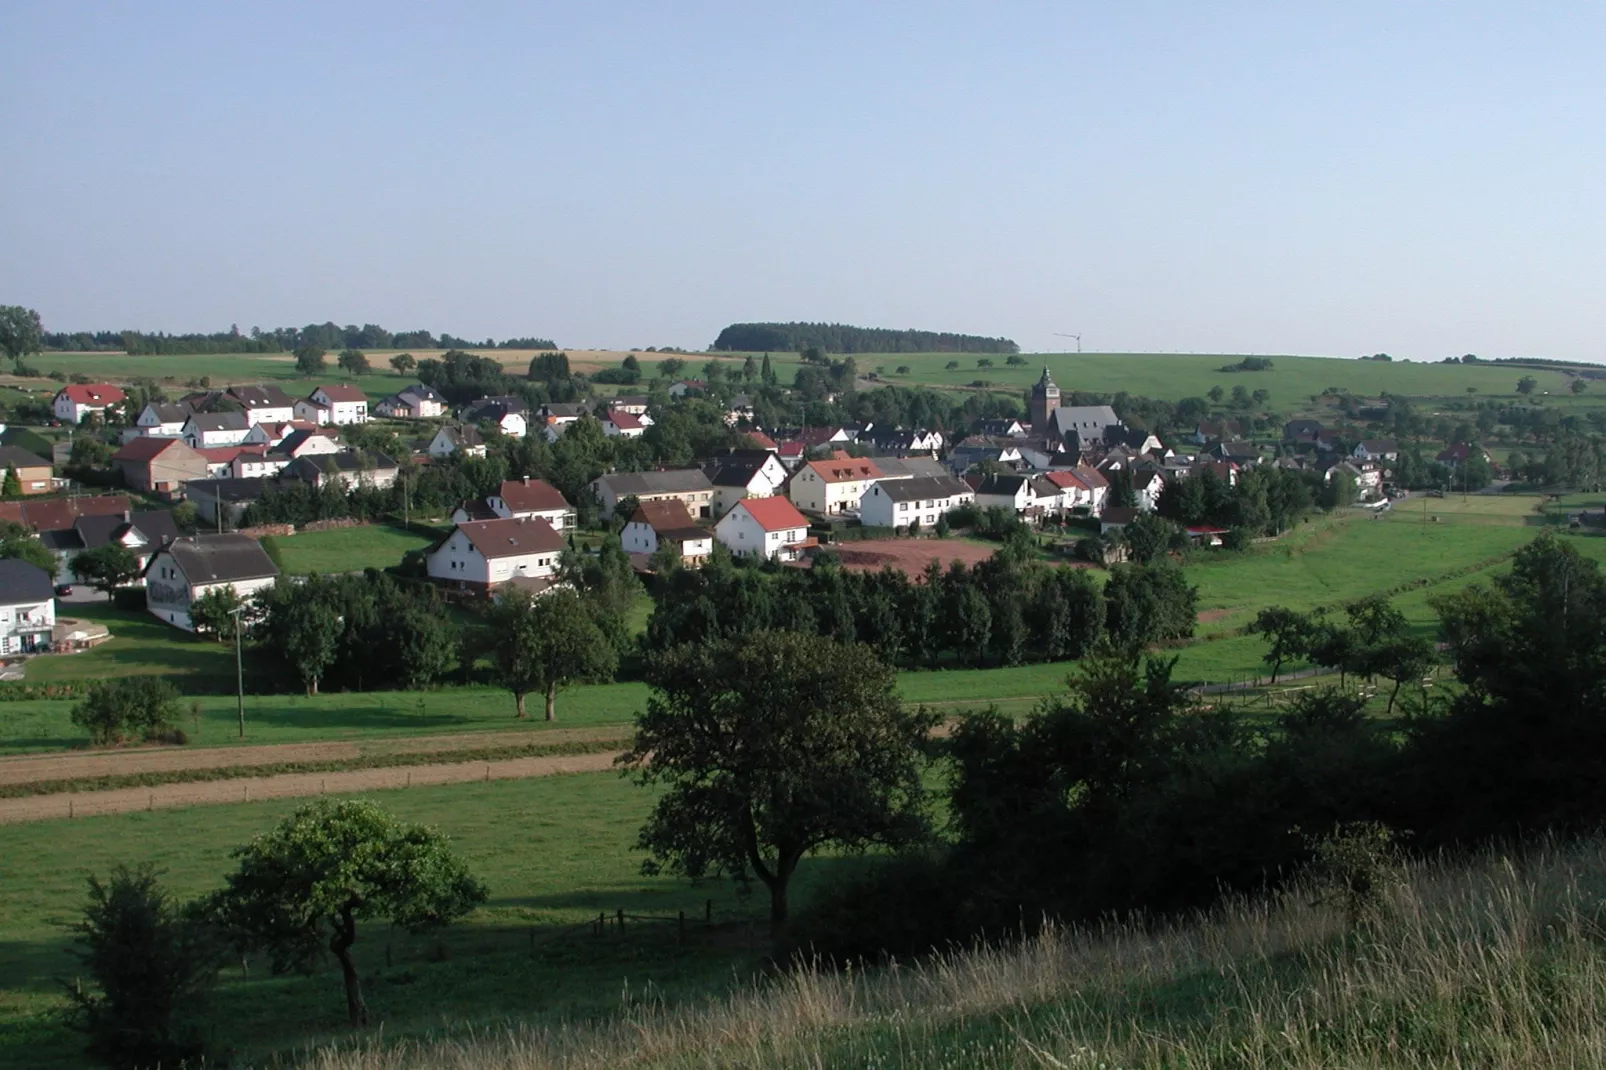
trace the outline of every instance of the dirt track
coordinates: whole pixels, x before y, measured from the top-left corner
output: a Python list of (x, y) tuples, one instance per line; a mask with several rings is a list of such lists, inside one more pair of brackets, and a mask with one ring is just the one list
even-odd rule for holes
[(833, 544), (830, 548), (839, 554), (843, 567), (851, 569), (876, 570), (889, 565), (913, 578), (918, 577), (930, 561), (936, 560), (944, 570), (955, 559), (972, 566), (993, 556), (994, 548), (956, 540), (914, 539), (883, 539)]
[[(557, 774), (602, 771), (612, 767), (616, 754), (608, 750), (600, 753), (522, 758), (485, 762), (459, 762), (330, 773), (291, 774), (80, 793), (65, 793), (0, 800), (0, 824), (17, 823), (165, 808), (246, 802), (332, 793), (394, 789), (414, 786), (547, 776)], [(530, 739), (531, 733), (520, 733), (521, 739)]]
[(0, 757), (0, 785), (188, 770), (275, 765), (295, 762), (340, 761), (375, 755), (424, 754), (519, 745), (553, 745), (589, 741), (626, 740), (629, 728), (621, 726), (474, 733), (368, 740), (194, 748), (161, 747)]

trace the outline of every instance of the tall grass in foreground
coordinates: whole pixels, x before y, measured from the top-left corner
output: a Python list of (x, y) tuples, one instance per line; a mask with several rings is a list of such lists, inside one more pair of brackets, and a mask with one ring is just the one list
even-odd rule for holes
[(458, 1039), (314, 1052), (301, 1065), (318, 1070), (531, 1070), (549, 1067), (1248, 1067), (1570, 1067), (1606, 1065), (1606, 945), (1601, 924), (1606, 888), (1606, 843), (1545, 848), (1519, 859), (1490, 855), (1469, 866), (1417, 865), (1391, 890), (1381, 920), (1354, 930), (1305, 887), (1266, 900), (1236, 903), (1190, 921), (1149, 929), (1133, 925), (1051, 929), (1020, 946), (949, 954), (909, 967), (835, 972), (804, 966), (708, 1006), (666, 1008), (649, 995), (627, 999), (617, 1020), (603, 1025), (538, 1028), (515, 1025)]

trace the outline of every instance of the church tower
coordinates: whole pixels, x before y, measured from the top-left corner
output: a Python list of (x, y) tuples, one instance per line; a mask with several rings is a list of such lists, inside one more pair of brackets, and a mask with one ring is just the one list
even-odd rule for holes
[(1029, 402), (1029, 415), (1033, 430), (1040, 434), (1049, 431), (1050, 416), (1054, 410), (1060, 407), (1060, 391), (1045, 365), (1040, 378), (1031, 390)]

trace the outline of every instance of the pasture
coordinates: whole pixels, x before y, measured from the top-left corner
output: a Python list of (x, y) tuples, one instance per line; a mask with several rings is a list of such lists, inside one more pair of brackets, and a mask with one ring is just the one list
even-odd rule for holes
[[(581, 927), (601, 911), (701, 917), (710, 898), (719, 922), (760, 917), (764, 904), (740, 897), (729, 884), (642, 877), (632, 843), (653, 797), (612, 772), (373, 793), (370, 797), (406, 820), (428, 822), (447, 833), (476, 876), (489, 885), (491, 900), (467, 921), (437, 937), (411, 937), (375, 923), (360, 931), (356, 953), (375, 1018), (388, 1038), (438, 1027), (445, 1019), (491, 1025), (510, 1016), (583, 1019), (617, 1010), (623, 982), (635, 993), (651, 988), (683, 998), (722, 987), (752, 964), (745, 922), (677, 946), (673, 925), (652, 925), (596, 939)], [(0, 1065), (39, 1068), (83, 1066), (75, 1038), (60, 1021), (60, 983), (77, 973), (62, 926), (84, 900), (86, 874), (106, 874), (115, 863), (152, 862), (175, 892), (188, 898), (217, 888), (230, 867), (229, 853), (291, 812), (289, 801), (47, 822), (6, 828), (5, 892), (0, 907)], [(264, 960), (256, 959), (247, 978), (237, 967), (228, 971), (216, 1012), (219, 1040), (247, 1057), (346, 1034), (338, 970), (325, 968), (312, 976), (272, 977)], [(805, 898), (811, 881), (842, 863), (822, 858), (799, 870), (800, 892)]]
[(432, 540), (415, 532), (386, 525), (364, 525), (316, 532), (302, 532), (289, 536), (267, 536), (260, 541), (284, 573), (295, 575), (359, 572), (369, 568), (381, 569), (399, 564), (408, 551), (430, 547)]

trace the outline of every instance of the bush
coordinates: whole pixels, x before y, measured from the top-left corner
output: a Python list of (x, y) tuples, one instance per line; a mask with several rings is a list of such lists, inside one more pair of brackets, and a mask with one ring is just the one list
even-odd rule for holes
[(119, 587), (112, 594), (112, 604), (116, 609), (134, 612), (143, 612), (147, 610), (147, 599), (146, 590), (141, 587)]
[(787, 960), (797, 955), (818, 956), (836, 964), (859, 961), (876, 961), (888, 955), (907, 958), (971, 938), (962, 898), (969, 890), (940, 853), (916, 853), (874, 860), (869, 869), (828, 894), (817, 897), (779, 935), (778, 959)]
[(79, 1029), (87, 1035), (89, 1054), (109, 1066), (134, 1070), (199, 1062), (205, 1055), (203, 1040), (208, 1000), (216, 980), (220, 959), (218, 944), (207, 929), (189, 918), (159, 885), (149, 864), (132, 870), (119, 865), (104, 884), (91, 875), (89, 901), (79, 922), (73, 925), (80, 947), (75, 952), (97, 989), (86, 991), (81, 984), (68, 989)]
[(172, 734), (177, 692), (166, 680), (153, 677), (133, 677), (92, 683), (84, 700), (71, 711), (72, 723), (89, 731), (93, 744), (102, 745), (122, 742), (135, 738), (153, 740)]

